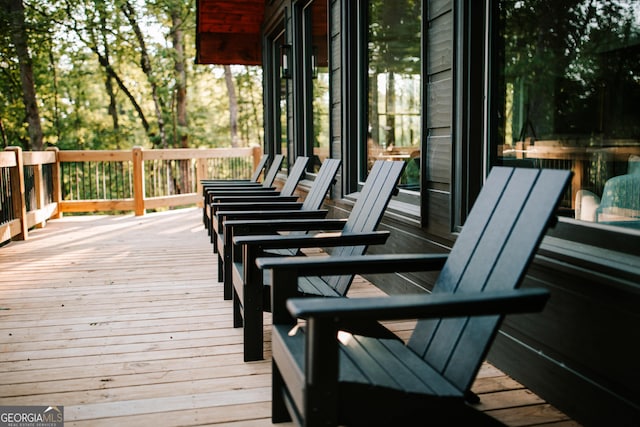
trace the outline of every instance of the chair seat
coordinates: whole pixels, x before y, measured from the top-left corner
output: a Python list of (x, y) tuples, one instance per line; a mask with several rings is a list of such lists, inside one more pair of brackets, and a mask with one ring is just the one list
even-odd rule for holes
[[(340, 356), (340, 371), (338, 383), (339, 400), (347, 405), (338, 409), (341, 423), (352, 425), (423, 425), (443, 425), (465, 425), (473, 419), (473, 425), (502, 425), (495, 420), (483, 414), (464, 402), (464, 393), (449, 382), (439, 373), (428, 365), (398, 339), (380, 339), (341, 333)], [(272, 338), (274, 355), (278, 358), (279, 368), (288, 385), (299, 383), (300, 387), (289, 387), (289, 394), (285, 398), (294, 400), (297, 405), (302, 405), (305, 364), (305, 355), (298, 350), (304, 347), (304, 327), (296, 327), (295, 332), (288, 325), (274, 325)], [(393, 406), (402, 408), (402, 412), (389, 411)], [(287, 354), (291, 356), (283, 359), (278, 354)], [(283, 365), (282, 360), (289, 362)]]
[[(304, 277), (299, 279), (298, 292), (298, 296), (333, 297), (341, 297), (341, 295), (325, 281), (320, 277), (309, 276), (311, 277)], [(271, 301), (270, 297), (271, 293), (271, 283), (269, 271), (265, 270), (263, 273), (263, 283), (264, 290), (262, 294), (263, 296), (263, 310), (266, 312), (271, 312)], [(234, 263), (234, 272), (239, 278), (242, 274), (242, 263)]]

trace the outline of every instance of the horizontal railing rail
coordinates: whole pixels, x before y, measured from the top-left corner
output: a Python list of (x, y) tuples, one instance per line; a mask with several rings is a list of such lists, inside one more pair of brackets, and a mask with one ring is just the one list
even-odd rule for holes
[(260, 147), (246, 148), (183, 149), (144, 150), (138, 147), (131, 150), (64, 151), (54, 148), (39, 152), (24, 152), (18, 147), (10, 147), (0, 153), (0, 244), (12, 239), (26, 239), (30, 228), (45, 226), (47, 219), (60, 217), (63, 213), (96, 212), (133, 212), (137, 215), (144, 215), (146, 211), (192, 205), (202, 206), (202, 193), (200, 181), (205, 178), (222, 179), (249, 178), (262, 154)]

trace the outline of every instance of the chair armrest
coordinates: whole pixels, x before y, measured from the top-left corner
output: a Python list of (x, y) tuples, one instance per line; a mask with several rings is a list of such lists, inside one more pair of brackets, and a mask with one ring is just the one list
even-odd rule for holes
[(267, 194), (263, 195), (231, 195), (227, 196), (223, 195), (218, 195), (214, 193), (212, 203), (215, 204), (226, 204), (237, 203), (258, 202), (262, 203), (267, 202), (279, 203), (284, 202), (297, 202), (299, 198), (298, 196), (287, 196)]
[(508, 314), (541, 311), (550, 296), (549, 290), (537, 288), (502, 290), (471, 293), (439, 293), (423, 295), (408, 295), (371, 298), (293, 298), (288, 300), (287, 307), (292, 315), (299, 318), (333, 322), (337, 319), (347, 324), (349, 320), (391, 320), (478, 316)]
[(232, 203), (212, 203), (211, 206), (217, 213), (246, 211), (287, 210), (297, 210), (302, 207), (302, 203), (297, 201), (263, 202), (257, 201), (255, 202), (248, 199), (244, 202)]
[(234, 196), (242, 197), (251, 196), (278, 196), (280, 193), (280, 191), (273, 188), (256, 187), (254, 188), (225, 188), (207, 189), (205, 193), (212, 201), (214, 197)]
[(265, 257), (257, 258), (256, 263), (259, 268), (277, 270), (289, 275), (304, 276), (313, 276), (322, 275), (329, 271), (337, 275), (358, 274), (376, 274), (402, 272), (435, 271), (441, 269), (447, 260), (448, 254), (394, 254), (392, 255), (368, 255), (341, 257), (291, 257), (283, 258)]
[(207, 182), (205, 181), (201, 181), (201, 184), (206, 188), (231, 187), (252, 187), (263, 186), (262, 183), (253, 181), (246, 180), (246, 181), (214, 181)]
[[(262, 235), (238, 236), (233, 238), (233, 243), (237, 245), (255, 246), (259, 246), (263, 249), (309, 248), (345, 246), (354, 246), (384, 244), (390, 235), (389, 231), (375, 231), (368, 233), (347, 234), (335, 233), (325, 233), (314, 235)], [(323, 274), (326, 274), (326, 269)]]
[(342, 230), (347, 219), (312, 219), (312, 211), (298, 211), (300, 216), (308, 219), (284, 219), (262, 220), (228, 220), (224, 222), (224, 227), (234, 227), (234, 230), (242, 229), (244, 234), (249, 233), (258, 234), (262, 231), (267, 234), (279, 231), (337, 231)]
[(203, 188), (204, 193), (209, 193), (221, 191), (233, 192), (250, 191), (263, 191), (268, 190), (273, 191), (277, 190), (273, 187), (265, 187), (260, 184), (256, 185), (227, 185), (205, 186)]
[[(221, 211), (216, 213), (218, 217), (218, 221), (229, 227), (239, 226), (235, 222), (243, 225), (247, 222), (256, 220), (263, 224), (265, 219), (280, 220), (287, 218), (290, 220), (303, 219), (323, 219), (327, 214), (328, 210), (307, 211), (288, 209), (276, 209), (271, 210)], [(273, 230), (273, 228), (261, 227), (257, 225), (253, 229)]]

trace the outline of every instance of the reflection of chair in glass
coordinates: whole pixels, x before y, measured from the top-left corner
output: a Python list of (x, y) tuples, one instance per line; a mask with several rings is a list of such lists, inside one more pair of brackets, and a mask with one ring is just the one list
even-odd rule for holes
[(640, 219), (640, 156), (633, 155), (629, 157), (627, 174), (613, 177), (606, 181), (601, 198), (587, 190), (580, 190), (576, 195), (576, 219), (599, 222), (614, 222), (634, 220)]

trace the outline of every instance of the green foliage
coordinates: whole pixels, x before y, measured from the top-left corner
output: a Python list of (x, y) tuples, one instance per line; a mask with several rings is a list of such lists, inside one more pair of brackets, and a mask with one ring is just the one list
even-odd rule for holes
[[(128, 149), (134, 146), (149, 148), (160, 145), (159, 127), (150, 85), (155, 82), (169, 148), (180, 146), (180, 138), (186, 135), (191, 147), (230, 147), (229, 105), (221, 66), (194, 65), (195, 49), (195, 0), (129, 0), (136, 12), (150, 59), (152, 71), (150, 76), (145, 75), (140, 64), (140, 46), (128, 21), (121, 11), (124, 0), (24, 0), (29, 36), (29, 47), (34, 69), (34, 77), (44, 136), (45, 145), (68, 149)], [(22, 97), (18, 64), (4, 18), (0, 17), (0, 116), (6, 137), (5, 144), (25, 147), (29, 138)], [(241, 139), (245, 145), (262, 142), (262, 86), (260, 70), (243, 67), (234, 69), (240, 106)], [(178, 125), (176, 117), (176, 76), (174, 71), (176, 54), (172, 41), (170, 12), (178, 14), (184, 36), (187, 83), (187, 126)], [(107, 85), (110, 74), (118, 126), (109, 110), (110, 101)], [(139, 112), (133, 107), (133, 98), (149, 124), (148, 130), (144, 129)], [(112, 75), (100, 61), (106, 57), (112, 69)], [(123, 87), (118, 85), (113, 74), (121, 79)], [(128, 97), (123, 86), (131, 93)]]

